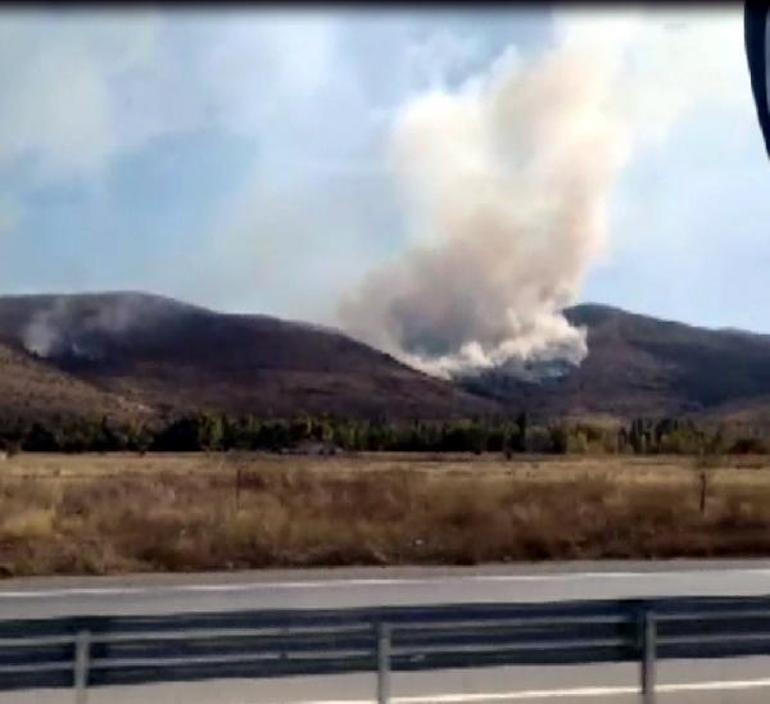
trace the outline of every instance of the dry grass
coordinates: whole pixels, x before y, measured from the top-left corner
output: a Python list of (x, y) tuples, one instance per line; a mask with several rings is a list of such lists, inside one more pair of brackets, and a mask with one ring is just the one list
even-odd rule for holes
[[(0, 570), (4, 575), (116, 573), (134, 571), (181, 571), (286, 566), (386, 564), (453, 564), (542, 559), (770, 555), (770, 466), (762, 458), (741, 459), (742, 466), (709, 467), (706, 512), (700, 513), (700, 465), (688, 458), (525, 458), (508, 463), (496, 457), (409, 457), (393, 455), (324, 458), (248, 456), (22, 456), (0, 463)], [(241, 488), (237, 493), (235, 477), (240, 468)]]

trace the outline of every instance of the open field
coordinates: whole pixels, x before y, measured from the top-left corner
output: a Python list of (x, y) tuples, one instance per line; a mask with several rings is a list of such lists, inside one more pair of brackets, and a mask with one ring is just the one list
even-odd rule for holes
[[(134, 455), (24, 455), (0, 462), (0, 572), (5, 575), (86, 574), (368, 564), (468, 564), (516, 560), (735, 556), (770, 556), (770, 458), (729, 458), (707, 462), (681, 457), (519, 457), (508, 462), (497, 456), (415, 456), (386, 454), (350, 457), (269, 456), (256, 454)], [(706, 474), (705, 498), (701, 475)]]

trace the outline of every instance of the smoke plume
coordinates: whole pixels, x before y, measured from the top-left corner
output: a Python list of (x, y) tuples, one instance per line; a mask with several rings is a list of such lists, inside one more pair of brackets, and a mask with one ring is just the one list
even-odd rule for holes
[[(637, 24), (620, 17), (601, 23), (577, 20), (562, 24), (558, 42), (545, 52), (527, 60), (510, 50), (485, 73), (454, 92), (436, 91), (409, 102), (396, 120), (389, 143), (393, 169), (402, 192), (413, 243), (404, 254), (367, 276), (360, 287), (341, 302), (340, 319), (352, 334), (430, 373), (451, 375), (489, 367), (507, 366), (514, 372), (524, 361), (542, 363), (557, 359), (578, 365), (587, 353), (585, 329), (572, 327), (560, 311), (575, 302), (587, 270), (602, 252), (607, 236), (609, 199), (621, 171), (633, 152), (636, 137), (646, 131), (657, 138), (683, 108), (681, 97), (665, 116), (667, 105), (656, 104), (652, 83), (623, 64)], [(665, 75), (658, 75), (658, 85), (673, 94)], [(642, 36), (649, 56), (656, 42)], [(654, 116), (649, 131), (644, 118)]]
[(48, 358), (65, 355), (89, 359), (99, 358), (102, 353), (101, 347), (106, 338), (120, 335), (147, 325), (168, 305), (164, 299), (144, 294), (122, 293), (75, 297), (61, 296), (54, 299), (52, 303), (35, 311), (21, 331), (21, 340), (26, 350), (40, 357)]

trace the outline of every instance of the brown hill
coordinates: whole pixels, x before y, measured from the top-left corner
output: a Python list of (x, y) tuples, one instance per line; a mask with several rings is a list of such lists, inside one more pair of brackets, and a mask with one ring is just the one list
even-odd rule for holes
[(385, 416), (392, 418), (444, 418), (497, 412), (498, 404), (412, 370), (388, 356), (332, 330), (260, 316), (222, 314), (159, 296), (121, 292), (104, 294), (11, 296), (0, 298), (0, 342), (9, 350), (2, 367), (3, 384), (16, 386), (16, 393), (0, 400), (0, 411), (48, 409), (51, 394), (42, 393), (47, 386), (70, 389), (60, 402), (78, 412), (102, 412), (107, 409), (151, 407), (154, 411), (205, 409), (261, 415), (288, 415), (301, 412), (342, 414), (362, 417)]
[(464, 379), (464, 387), (518, 407), (525, 407), (542, 416), (609, 415), (624, 418), (646, 415), (654, 416), (691, 414), (711, 418), (739, 418), (745, 422), (770, 416), (770, 336), (731, 330), (707, 329), (630, 313), (607, 306), (587, 304), (567, 309), (564, 313), (573, 324), (587, 326), (589, 354), (579, 367), (566, 368), (564, 374), (535, 381), (524, 381), (496, 372), (489, 372), (475, 379)]
[(90, 414), (102, 416), (107, 415), (123, 421), (153, 417), (153, 410), (145, 405), (127, 400), (119, 395), (102, 390), (72, 375), (57, 369), (24, 353), (0, 344), (0, 416), (11, 420), (15, 418), (40, 419), (58, 416), (63, 417), (81, 414), (84, 409)]
[(587, 326), (589, 354), (579, 367), (534, 368), (534, 380), (494, 371), (453, 384), (428, 377), (337, 331), (263, 316), (222, 314), (162, 297), (136, 293), (107, 293), (64, 296), (0, 296), (0, 414), (32, 416), (67, 413), (149, 417), (170, 411), (204, 409), (260, 415), (291, 415), (304, 411), (362, 417), (443, 418), (504, 413), (528, 409), (537, 419), (570, 416), (613, 418), (692, 414), (704, 418), (770, 426), (770, 336), (731, 330), (706, 329), (629, 313), (606, 305), (580, 305), (565, 311), (572, 323)]

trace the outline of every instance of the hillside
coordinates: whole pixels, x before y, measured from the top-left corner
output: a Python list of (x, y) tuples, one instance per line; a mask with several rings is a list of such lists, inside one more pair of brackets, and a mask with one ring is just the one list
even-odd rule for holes
[(540, 419), (569, 416), (622, 418), (691, 414), (703, 418), (770, 426), (770, 336), (737, 331), (700, 328), (589, 303), (564, 311), (573, 324), (587, 326), (589, 354), (579, 368), (555, 365), (539, 370), (541, 381), (528, 381), (496, 371), (450, 383), (427, 376), (334, 330), (264, 316), (223, 314), (156, 295), (126, 292), (64, 296), (0, 296), (0, 415), (36, 417), (54, 414), (105, 414), (125, 418), (148, 418), (171, 412), (202, 409), (260, 416), (329, 413), (353, 417), (452, 418), (526, 410)]
[(463, 385), (519, 407), (527, 407), (541, 416), (601, 414), (627, 418), (642, 415), (671, 415), (692, 414), (706, 417), (740, 419), (746, 422), (765, 416), (770, 408), (770, 336), (731, 330), (707, 329), (630, 313), (610, 306), (583, 304), (566, 310), (565, 314), (573, 324), (587, 326), (589, 354), (579, 367), (573, 367), (563, 376), (534, 383), (503, 377), (498, 373), (488, 373), (477, 379), (466, 379)]
[(38, 419), (77, 415), (84, 409), (95, 415), (108, 415), (120, 420), (150, 418), (153, 414), (152, 409), (140, 403), (130, 401), (118, 395), (95, 387), (87, 382), (5, 345), (0, 345), (0, 416), (12, 420), (16, 418)]
[[(384, 415), (393, 418), (430, 417), (439, 418), (489, 413), (498, 409), (496, 404), (410, 369), (386, 355), (334, 331), (264, 316), (222, 314), (155, 295), (125, 292), (63, 296), (9, 296), (0, 298), (0, 342), (9, 352), (1, 359), (3, 384), (13, 384), (17, 391), (0, 399), (0, 412), (48, 412), (54, 388), (72, 387), (60, 402), (78, 413), (149, 407), (155, 412), (202, 409), (261, 415), (282, 415), (325, 412), (364, 417)], [(50, 395), (39, 391), (51, 387)]]

